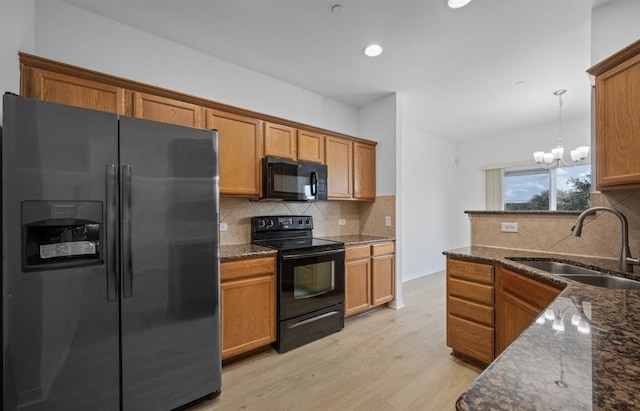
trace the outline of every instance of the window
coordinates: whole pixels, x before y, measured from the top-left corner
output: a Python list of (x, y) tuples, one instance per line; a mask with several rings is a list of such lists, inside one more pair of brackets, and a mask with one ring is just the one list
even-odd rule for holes
[(543, 169), (505, 170), (503, 181), (503, 210), (584, 210), (590, 207), (591, 166), (587, 164), (573, 167), (564, 167), (547, 170)]

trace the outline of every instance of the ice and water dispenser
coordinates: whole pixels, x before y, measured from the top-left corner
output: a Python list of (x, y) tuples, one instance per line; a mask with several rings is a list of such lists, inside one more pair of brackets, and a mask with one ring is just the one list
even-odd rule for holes
[(49, 270), (98, 264), (103, 264), (103, 253), (102, 249), (103, 239), (102, 202), (96, 201), (22, 201), (22, 261), (23, 271)]

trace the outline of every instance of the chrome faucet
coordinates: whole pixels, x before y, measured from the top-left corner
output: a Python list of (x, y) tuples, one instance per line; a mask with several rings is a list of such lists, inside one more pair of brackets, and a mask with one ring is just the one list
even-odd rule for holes
[(625, 272), (633, 272), (633, 265), (640, 265), (640, 258), (632, 258), (631, 255), (628, 243), (628, 222), (625, 216), (619, 211), (613, 208), (607, 207), (592, 207), (582, 212), (578, 217), (575, 224), (571, 230), (573, 235), (579, 237), (581, 236), (583, 226), (583, 222), (586, 216), (594, 214), (598, 211), (603, 211), (613, 213), (621, 222), (621, 235), (622, 233), (621, 247), (619, 259), (619, 270)]

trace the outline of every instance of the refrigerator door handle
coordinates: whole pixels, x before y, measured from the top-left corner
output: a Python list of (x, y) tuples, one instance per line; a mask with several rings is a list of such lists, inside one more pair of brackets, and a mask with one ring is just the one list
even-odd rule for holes
[(132, 173), (131, 166), (126, 165), (122, 167), (121, 175), (122, 183), (121, 187), (122, 193), (122, 221), (121, 262), (122, 266), (121, 268), (123, 284), (123, 298), (128, 298), (132, 296), (133, 290), (132, 258), (131, 247), (131, 185)]
[(107, 222), (106, 226), (107, 250), (107, 300), (111, 302), (117, 301), (117, 275), (119, 265), (117, 247), (117, 192), (117, 169), (116, 165), (107, 165), (106, 170), (106, 189), (107, 187), (106, 200), (107, 204), (106, 211), (106, 216)]

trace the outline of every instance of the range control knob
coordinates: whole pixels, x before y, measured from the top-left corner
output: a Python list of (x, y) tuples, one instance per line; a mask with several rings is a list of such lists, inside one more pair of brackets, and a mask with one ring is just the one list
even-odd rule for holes
[(274, 223), (273, 220), (268, 220), (267, 223), (267, 227), (273, 227)]
[(306, 225), (310, 225), (310, 219), (306, 219), (305, 222)]
[(257, 223), (259, 228), (264, 228), (266, 225), (265, 220), (258, 220), (258, 222)]
[(303, 221), (301, 218), (298, 222), (298, 224), (302, 225)]

